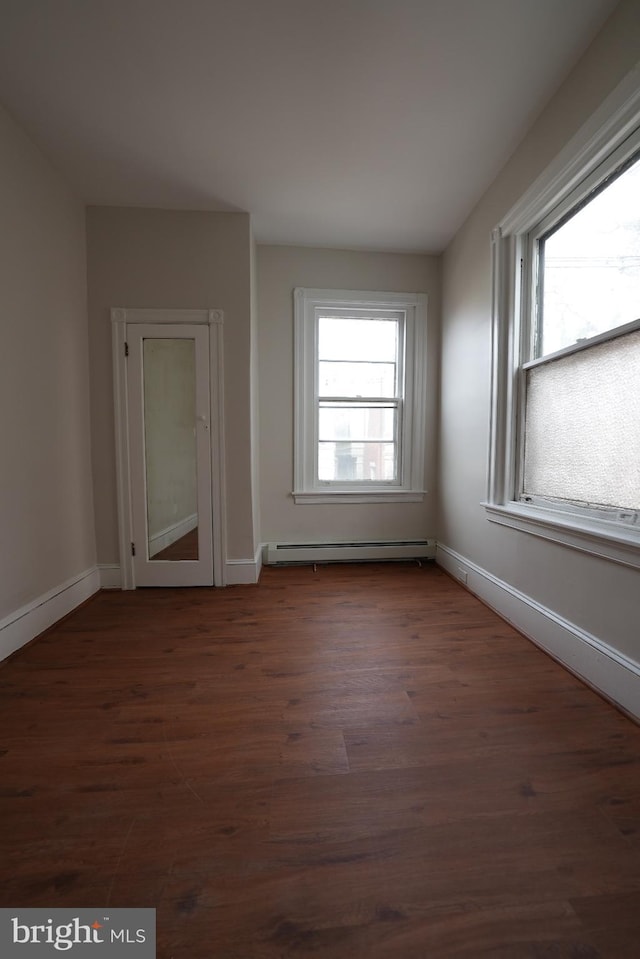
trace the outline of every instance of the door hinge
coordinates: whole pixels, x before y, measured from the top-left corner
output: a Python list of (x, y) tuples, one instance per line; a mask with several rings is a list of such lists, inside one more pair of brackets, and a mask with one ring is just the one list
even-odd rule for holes
[(134, 556), (136, 555), (135, 545), (132, 541), (131, 543), (131, 555)]
[(125, 357), (128, 357), (129, 353), (129, 349), (128, 342), (125, 341), (124, 346), (124, 351)]

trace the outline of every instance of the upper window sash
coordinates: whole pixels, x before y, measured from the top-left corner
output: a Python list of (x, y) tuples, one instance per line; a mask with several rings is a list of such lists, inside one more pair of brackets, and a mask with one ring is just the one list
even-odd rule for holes
[[(544, 314), (544, 292), (545, 252), (547, 242), (567, 224), (607, 189), (630, 168), (640, 162), (640, 127), (630, 135), (576, 187), (560, 200), (553, 209), (521, 238), (525, 261), (528, 269), (527, 276), (528, 282), (524, 288), (523, 309), (530, 314), (530, 322), (527, 327), (528, 336), (523, 344), (529, 348), (523, 352), (523, 362), (551, 355), (543, 351), (543, 341), (544, 329), (547, 319)], [(615, 325), (609, 328), (616, 329)]]
[[(404, 394), (404, 369), (406, 330), (406, 314), (404, 310), (394, 311), (370, 308), (365, 311), (350, 309), (339, 310), (316, 307), (314, 311), (314, 337), (316, 345), (315, 366), (315, 392), (317, 400), (340, 399), (384, 400), (389, 399), (401, 400)], [(392, 324), (396, 329), (395, 341), (396, 345), (394, 356), (384, 360), (360, 359), (347, 359), (320, 356), (319, 339), (320, 320), (325, 319), (353, 319), (364, 324), (370, 320), (381, 320)], [(364, 366), (379, 363), (394, 366), (394, 393), (379, 397), (370, 394), (350, 394), (344, 397), (322, 393), (319, 386), (320, 364), (341, 362)]]

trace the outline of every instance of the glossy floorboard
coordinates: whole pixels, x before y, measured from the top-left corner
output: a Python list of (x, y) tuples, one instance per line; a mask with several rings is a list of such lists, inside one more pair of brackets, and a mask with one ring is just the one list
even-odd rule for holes
[(198, 560), (198, 527), (181, 537), (169, 546), (154, 555), (151, 559), (155, 561), (173, 561)]
[(102, 593), (0, 668), (0, 906), (152, 906), (157, 909), (159, 959), (269, 959), (310, 956), (334, 959), (636, 959), (640, 954), (640, 729), (596, 696), (433, 566), (394, 564), (264, 570), (260, 586)]

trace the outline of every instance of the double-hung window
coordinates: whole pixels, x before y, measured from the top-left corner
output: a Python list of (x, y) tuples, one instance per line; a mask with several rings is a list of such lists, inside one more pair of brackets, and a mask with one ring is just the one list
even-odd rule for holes
[(494, 231), (494, 360), (490, 478), (487, 508), (490, 519), (640, 568), (640, 91), (617, 91), (618, 105), (609, 103)]
[(424, 442), (424, 393), (426, 297), (422, 294), (406, 294), (298, 289), (294, 291), (296, 377), (294, 498), (296, 502), (420, 500), (423, 496)]

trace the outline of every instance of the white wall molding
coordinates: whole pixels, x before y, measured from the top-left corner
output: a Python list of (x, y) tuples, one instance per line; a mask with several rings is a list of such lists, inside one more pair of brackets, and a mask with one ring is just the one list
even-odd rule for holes
[(0, 660), (5, 658), (26, 644), (72, 611), (100, 589), (100, 574), (97, 566), (94, 566), (61, 584), (22, 607), (16, 610), (0, 621)]
[(226, 574), (225, 579), (226, 585), (256, 584), (259, 579), (262, 566), (262, 555), (265, 544), (260, 544), (257, 548), (253, 559), (227, 560), (225, 570)]
[(640, 65), (636, 65), (595, 111), (503, 218), (500, 224), (503, 234), (527, 231), (557, 204), (559, 192), (569, 193), (610, 154), (615, 147), (623, 143), (636, 128), (640, 119)]
[(437, 544), (436, 562), (455, 578), (466, 584), (467, 588), (528, 638), (577, 676), (627, 713), (640, 720), (640, 665), (617, 651), (603, 641), (513, 587), (443, 544)]
[(122, 589), (122, 584), (121, 569), (119, 564), (99, 564), (98, 568), (100, 577), (100, 589)]
[(224, 558), (226, 554), (227, 533), (226, 528), (226, 451), (225, 432), (223, 310), (211, 310), (209, 314), (210, 332), (210, 368), (211, 378), (210, 385), (212, 470), (211, 474), (212, 486), (211, 490), (212, 504), (214, 584), (218, 588), (226, 585)]

